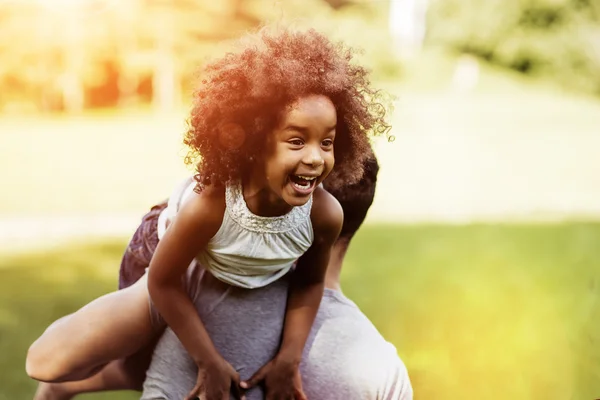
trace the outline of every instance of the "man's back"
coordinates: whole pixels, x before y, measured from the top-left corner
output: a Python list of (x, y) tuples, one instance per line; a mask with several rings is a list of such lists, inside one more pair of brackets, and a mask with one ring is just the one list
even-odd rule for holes
[[(327, 289), (306, 345), (301, 366), (304, 389), (309, 399), (331, 400), (412, 399), (412, 391), (406, 369), (398, 357), (393, 346), (384, 340), (371, 323), (354, 304), (339, 292)], [(261, 289), (245, 290), (224, 285), (208, 274), (203, 274), (198, 288), (193, 288), (190, 293), (203, 321), (217, 348), (239, 373), (242, 379), (247, 379), (276, 354), (280, 341), (288, 287), (287, 279), (281, 279)], [(196, 380), (196, 369), (195, 365), (173, 332), (168, 328), (156, 348), (152, 363), (148, 371), (142, 399), (182, 399), (192, 389)], [(247, 393), (248, 400), (257, 400), (265, 398), (261, 389), (257, 388)]]
[(398, 356), (395, 347), (384, 339), (373, 325), (354, 303), (338, 291), (326, 289), (318, 314), (305, 347), (301, 368), (305, 391), (309, 399), (382, 400), (412, 399), (412, 389), (406, 368)]

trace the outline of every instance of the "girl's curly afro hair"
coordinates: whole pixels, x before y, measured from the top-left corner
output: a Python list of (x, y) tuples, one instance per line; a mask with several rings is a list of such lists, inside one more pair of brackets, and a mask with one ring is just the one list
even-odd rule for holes
[(333, 43), (323, 35), (314, 30), (300, 31), (264, 28), (253, 34), (249, 34), (240, 41), (240, 49), (206, 65), (201, 72), (201, 83), (194, 96), (192, 109), (184, 142), (189, 148), (186, 164), (195, 164), (199, 187), (209, 184), (224, 184), (241, 177), (252, 161), (258, 159), (268, 136), (275, 127), (287, 105), (306, 95), (316, 94), (328, 96), (336, 107), (338, 122), (334, 147), (335, 167), (327, 179), (328, 187), (337, 187), (358, 182), (362, 176), (366, 158), (371, 154), (370, 136), (388, 135), (390, 127), (385, 120), (386, 109), (382, 103), (382, 93), (371, 88), (366, 68), (352, 64), (353, 50), (340, 43)]

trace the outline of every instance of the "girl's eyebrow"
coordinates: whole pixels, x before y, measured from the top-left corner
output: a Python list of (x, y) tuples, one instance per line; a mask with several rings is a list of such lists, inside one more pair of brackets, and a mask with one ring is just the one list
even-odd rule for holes
[(292, 130), (302, 132), (302, 133), (306, 133), (308, 130), (308, 128), (306, 127), (301, 126), (292, 124), (288, 124), (288, 125), (284, 127), (284, 130)]
[[(285, 126), (283, 130), (291, 130), (298, 131), (302, 133), (307, 133), (309, 129), (309, 128), (306, 127), (293, 124), (287, 124), (289, 125)], [(337, 124), (331, 127), (327, 127), (324, 132), (330, 132), (336, 129), (337, 128)]]

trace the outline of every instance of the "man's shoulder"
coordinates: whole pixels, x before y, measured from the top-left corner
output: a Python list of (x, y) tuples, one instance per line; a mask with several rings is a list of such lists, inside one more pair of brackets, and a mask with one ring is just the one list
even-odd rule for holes
[(375, 326), (357, 305), (340, 292), (335, 290), (326, 289), (314, 325), (315, 335), (320, 335), (322, 340), (332, 340), (335, 345), (360, 353), (370, 354), (377, 358), (386, 357), (398, 358), (395, 346), (384, 338)]
[(373, 324), (354, 302), (348, 298), (340, 291), (331, 289), (325, 289), (317, 317), (318, 322), (325, 322), (329, 320), (335, 320), (337, 324), (354, 325), (361, 330), (354, 335), (356, 336), (364, 335), (366, 331), (382, 341), (385, 341)]
[(308, 384), (313, 397), (321, 398), (327, 389), (334, 387), (348, 399), (412, 399), (412, 391), (406, 368), (397, 353), (396, 348), (383, 337), (371, 322), (352, 301), (339, 292), (326, 290), (306, 348), (303, 374), (309, 382), (313, 381), (320, 385)]

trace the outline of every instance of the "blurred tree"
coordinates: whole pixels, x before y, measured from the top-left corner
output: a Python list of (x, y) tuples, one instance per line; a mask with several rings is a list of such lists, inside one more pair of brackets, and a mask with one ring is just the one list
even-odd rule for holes
[(594, 0), (433, 0), (429, 16), (429, 31), (428, 38), (430, 42), (446, 45), (461, 52), (470, 53), (502, 66), (528, 74), (546, 76), (571, 89), (600, 95), (600, 1)]
[(354, 1), (348, 0), (324, 0), (326, 3), (334, 9), (340, 9), (346, 6), (354, 5), (358, 4)]
[(426, 17), (429, 0), (396, 0), (390, 2), (389, 13), (389, 28), (391, 35), (395, 42), (394, 48), (400, 57), (405, 59), (415, 57), (421, 49), (424, 40), (426, 29)]
[[(196, 70), (217, 48), (243, 33), (260, 25), (274, 8), (286, 8), (291, 1), (284, 4), (271, 0), (126, 0), (89, 0), (59, 4), (36, 0), (3, 3), (0, 9), (0, 109), (7, 106), (48, 111), (78, 112), (85, 107), (104, 107), (132, 105), (150, 98), (157, 110), (168, 110), (176, 106), (183, 93), (189, 92), (194, 85)], [(308, 15), (315, 16), (327, 9), (341, 13), (368, 0), (309, 0), (296, 2)]]

